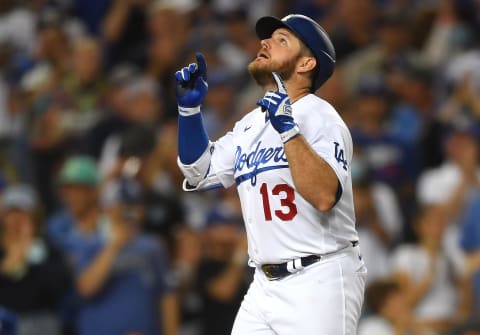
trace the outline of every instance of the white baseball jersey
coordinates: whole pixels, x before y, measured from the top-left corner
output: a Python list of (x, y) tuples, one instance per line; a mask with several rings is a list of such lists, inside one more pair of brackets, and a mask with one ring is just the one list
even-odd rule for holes
[(231, 131), (214, 143), (209, 170), (204, 182), (199, 184), (198, 188), (207, 188), (219, 183), (225, 187), (237, 185), (248, 237), (248, 248), (251, 261), (258, 265), (269, 263), (280, 263), (296, 258), (310, 255), (331, 253), (350, 245), (351, 241), (357, 241), (358, 237), (356, 233), (350, 170), (350, 164), (352, 156), (352, 140), (348, 128), (333, 107), (327, 102), (313, 94), (308, 94), (292, 104), (293, 116), (302, 134), (311, 146), (335, 171), (341, 186), (341, 195), (335, 206), (329, 212), (321, 212), (303, 198), (296, 190), (288, 164), (287, 158), (279, 135), (266, 118), (266, 114), (258, 107), (238, 121)]

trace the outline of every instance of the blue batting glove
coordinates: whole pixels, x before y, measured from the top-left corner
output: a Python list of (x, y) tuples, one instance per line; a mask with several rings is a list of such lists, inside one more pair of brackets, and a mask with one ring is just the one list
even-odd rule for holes
[(273, 127), (280, 135), (284, 144), (298, 135), (300, 131), (293, 118), (292, 113), (292, 109), (289, 97), (282, 79), (276, 72), (271, 72), (276, 83), (278, 90), (274, 91), (269, 90), (262, 99), (257, 102), (257, 105), (261, 106), (267, 113)]
[(176, 83), (176, 95), (179, 108), (180, 114), (190, 115), (200, 111), (200, 107), (208, 91), (207, 74), (207, 66), (203, 54), (197, 52), (196, 57), (197, 63), (192, 63), (185, 67), (175, 73)]

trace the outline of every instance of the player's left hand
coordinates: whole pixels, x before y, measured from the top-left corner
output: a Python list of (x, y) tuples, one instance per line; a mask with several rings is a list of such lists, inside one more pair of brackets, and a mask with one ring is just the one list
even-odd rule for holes
[(257, 105), (261, 106), (267, 113), (273, 127), (280, 135), (283, 142), (285, 143), (299, 134), (299, 129), (294, 120), (292, 113), (292, 109), (289, 97), (283, 81), (278, 73), (272, 71), (272, 74), (277, 86), (277, 91), (273, 91), (271, 90), (267, 91), (263, 98), (257, 102)]

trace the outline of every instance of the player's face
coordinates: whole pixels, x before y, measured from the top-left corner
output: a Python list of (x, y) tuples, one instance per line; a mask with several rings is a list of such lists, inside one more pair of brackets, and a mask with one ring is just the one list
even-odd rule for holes
[(261, 41), (261, 48), (257, 54), (257, 57), (249, 64), (248, 69), (250, 73), (260, 86), (264, 86), (274, 82), (271, 73), (274, 71), (279, 73), (284, 80), (288, 80), (292, 76), (294, 72), (301, 53), (301, 41), (290, 31), (287, 29), (281, 28), (276, 30), (275, 30), (271, 37)]

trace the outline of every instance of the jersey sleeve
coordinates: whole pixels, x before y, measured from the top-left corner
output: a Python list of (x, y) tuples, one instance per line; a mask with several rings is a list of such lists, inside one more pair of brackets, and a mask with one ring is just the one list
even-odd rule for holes
[(330, 126), (326, 126), (313, 133), (307, 134), (307, 136), (312, 136), (312, 139), (306, 139), (310, 142), (313, 149), (323, 160), (325, 160), (334, 171), (341, 185), (342, 189), (346, 187), (353, 150), (351, 137), (348, 129), (338, 124), (331, 124)]
[(185, 191), (190, 191), (205, 190), (222, 187), (228, 188), (230, 186), (234, 183), (234, 176), (233, 178), (235, 153), (233, 139), (233, 132), (230, 131), (215, 142), (211, 148), (211, 156), (208, 171), (203, 179), (196, 185), (189, 185), (187, 181), (184, 181), (183, 187)]

